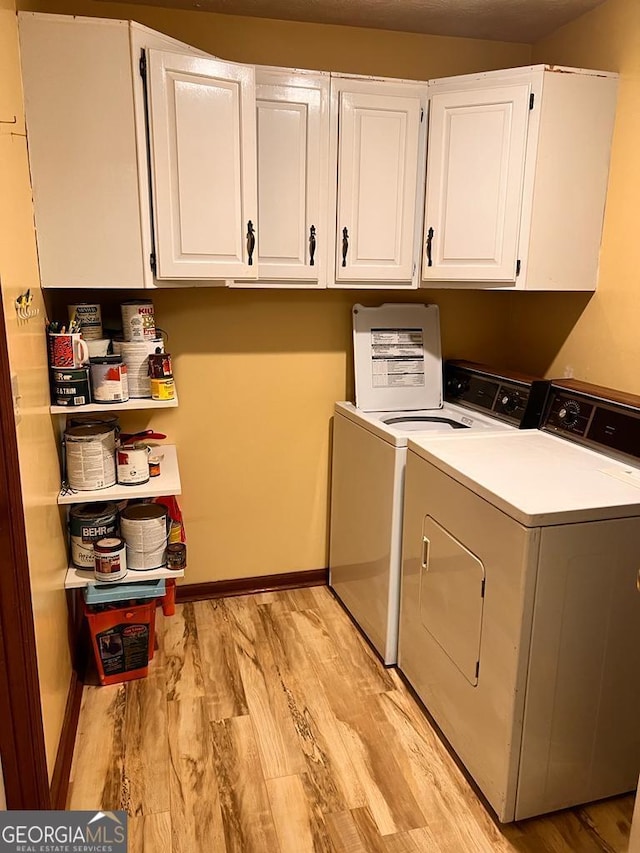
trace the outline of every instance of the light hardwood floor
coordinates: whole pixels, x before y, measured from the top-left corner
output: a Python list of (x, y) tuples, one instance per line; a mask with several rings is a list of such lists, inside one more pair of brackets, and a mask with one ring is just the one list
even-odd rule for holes
[(69, 809), (127, 809), (131, 853), (435, 853), (613, 853), (626, 850), (634, 797), (628, 796), (503, 827), (494, 821), (396, 673), (383, 667), (326, 587), (184, 604), (167, 620), (158, 612), (158, 647), (148, 678), (110, 687), (85, 687), (68, 804)]

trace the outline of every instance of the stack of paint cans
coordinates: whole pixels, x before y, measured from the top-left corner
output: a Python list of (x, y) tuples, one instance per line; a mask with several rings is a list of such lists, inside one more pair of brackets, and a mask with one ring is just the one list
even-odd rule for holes
[(174, 399), (175, 395), (175, 390), (171, 357), (169, 353), (149, 355), (149, 371), (151, 387), (151, 395), (153, 400), (164, 401)]
[(152, 392), (149, 368), (149, 356), (164, 352), (163, 339), (156, 328), (153, 302), (150, 300), (132, 300), (121, 304), (123, 340), (113, 340), (113, 351), (121, 356), (128, 369), (129, 393), (132, 398), (152, 398)]

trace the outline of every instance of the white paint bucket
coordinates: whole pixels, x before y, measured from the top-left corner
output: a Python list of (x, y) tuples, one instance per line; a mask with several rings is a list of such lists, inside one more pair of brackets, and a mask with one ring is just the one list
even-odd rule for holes
[(129, 399), (128, 376), (127, 367), (119, 354), (101, 357), (91, 358), (90, 363), (93, 398), (96, 403), (115, 403), (124, 402)]
[(120, 355), (127, 366), (128, 370), (129, 393), (131, 398), (148, 398), (152, 396), (148, 361), (149, 355), (164, 352), (164, 346), (162, 338), (156, 338), (144, 341), (113, 341), (113, 351)]
[(117, 473), (117, 480), (120, 485), (139, 485), (148, 482), (150, 477), (149, 462), (149, 457), (151, 449), (148, 445), (142, 443), (124, 444), (116, 450)]
[(167, 509), (159, 503), (130, 505), (120, 513), (121, 533), (126, 543), (127, 559), (127, 565), (130, 570), (142, 570), (159, 568), (165, 565), (165, 556), (167, 540)]
[(95, 425), (72, 427), (66, 429), (64, 435), (65, 443), (66, 477), (69, 488), (80, 491), (90, 491), (108, 488), (116, 483), (115, 449), (116, 445), (116, 432), (112, 426), (95, 424)]
[(127, 573), (126, 548), (123, 539), (116, 537), (110, 537), (97, 540), (94, 545), (94, 573), (97, 581), (111, 583), (118, 581), (125, 577)]
[(73, 565), (81, 569), (94, 570), (94, 544), (97, 540), (115, 536), (117, 531), (117, 508), (115, 503), (89, 503), (76, 505), (71, 508), (69, 514), (69, 524), (71, 557)]
[(101, 305), (94, 303), (75, 303), (67, 306), (69, 319), (70, 323), (74, 319), (79, 323), (82, 336), (85, 341), (93, 340), (102, 338), (102, 328)]
[(154, 312), (154, 307), (151, 300), (131, 300), (121, 304), (123, 335), (125, 341), (146, 341), (156, 338), (156, 332)]

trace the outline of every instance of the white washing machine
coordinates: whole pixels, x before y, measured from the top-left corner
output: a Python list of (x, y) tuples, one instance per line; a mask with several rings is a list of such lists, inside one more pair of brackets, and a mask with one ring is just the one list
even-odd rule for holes
[(636, 588), (640, 566), (640, 399), (569, 381), (551, 385), (541, 429), (486, 436), (477, 433), (462, 441), (422, 437), (409, 441), (406, 471), (399, 654), (398, 665), (502, 822), (516, 820), (634, 790), (640, 769), (640, 598)]
[(516, 431), (521, 424), (537, 426), (548, 384), (520, 376), (511, 379), (482, 366), (459, 362), (446, 363), (447, 398), (457, 399), (458, 403), (442, 402), (442, 370), (437, 306), (409, 305), (372, 307), (354, 306), (354, 345), (357, 406), (341, 401), (334, 406), (330, 543), (330, 585), (388, 666), (396, 663), (397, 657), (404, 476), (408, 437), (436, 433), (459, 437), (477, 433)]

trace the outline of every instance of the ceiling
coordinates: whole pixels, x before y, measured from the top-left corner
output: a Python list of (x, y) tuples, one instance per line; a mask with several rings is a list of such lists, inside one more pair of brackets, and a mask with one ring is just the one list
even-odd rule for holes
[(529, 43), (533, 43), (573, 19), (601, 4), (605, 0), (124, 0), (130, 3), (278, 19), (345, 25), (421, 33)]

